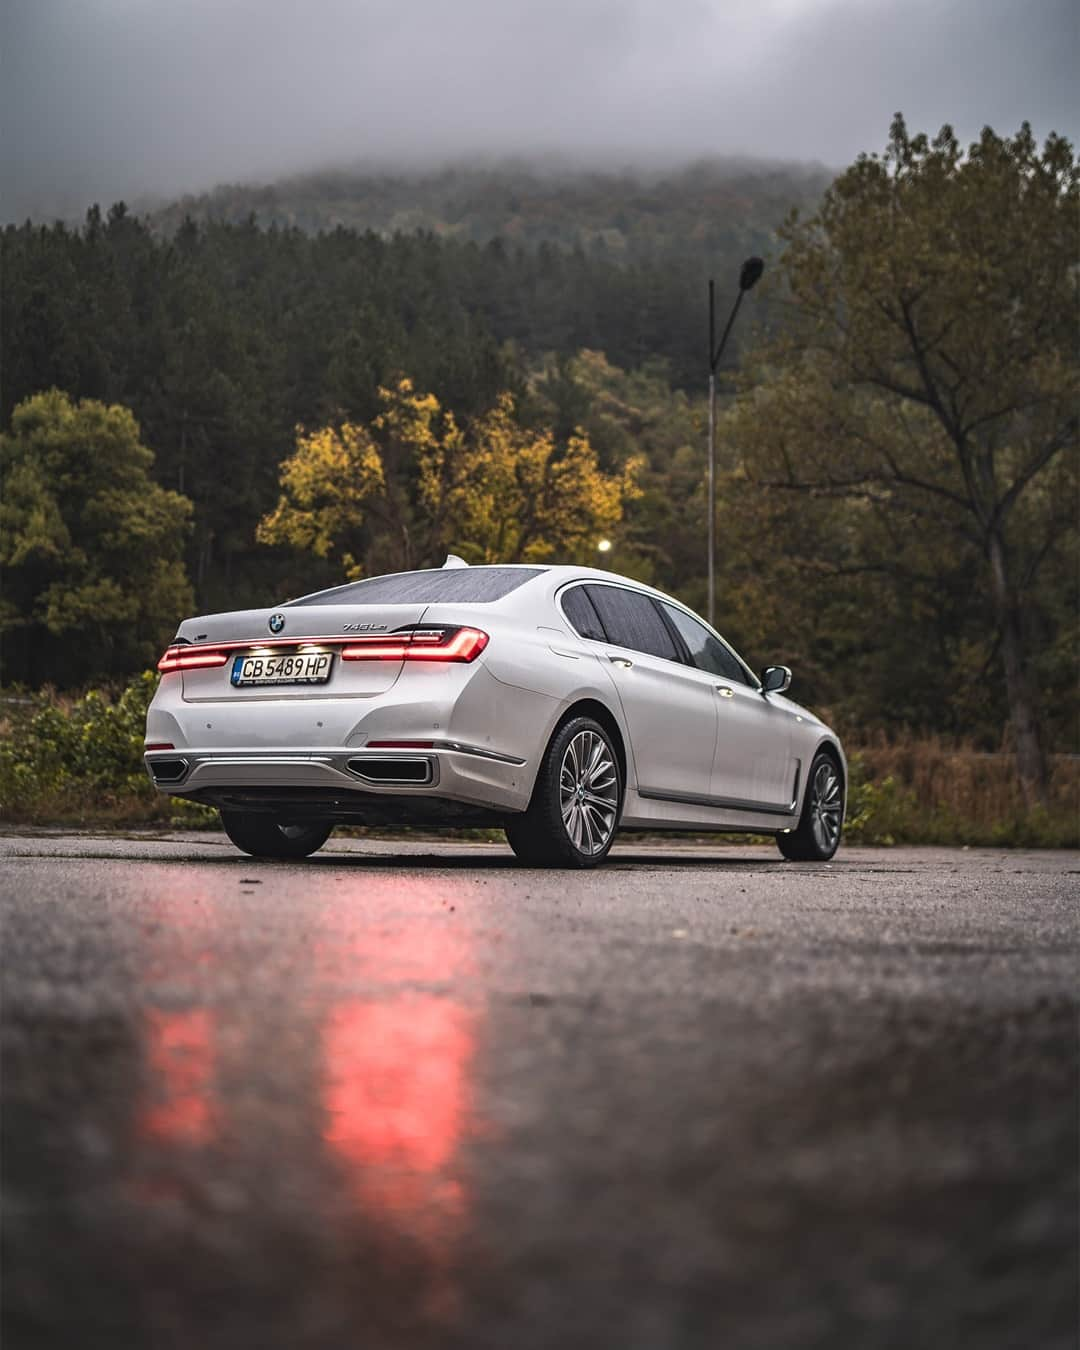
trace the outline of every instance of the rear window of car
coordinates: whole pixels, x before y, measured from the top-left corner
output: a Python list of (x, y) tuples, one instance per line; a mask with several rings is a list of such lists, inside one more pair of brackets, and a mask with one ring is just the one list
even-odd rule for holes
[(409, 572), (370, 578), (321, 592), (290, 602), (293, 606), (316, 605), (362, 605), (412, 603), (424, 604), (441, 602), (488, 603), (500, 600), (540, 574), (544, 569), (484, 567), (469, 567)]
[(661, 615), (649, 596), (611, 585), (591, 584), (585, 587), (603, 625), (608, 641), (613, 644), (676, 662), (680, 661), (680, 655)]
[(584, 638), (599, 641), (606, 641), (607, 637), (594, 607), (583, 586), (578, 585), (562, 593), (561, 600), (563, 611), (575, 631)]

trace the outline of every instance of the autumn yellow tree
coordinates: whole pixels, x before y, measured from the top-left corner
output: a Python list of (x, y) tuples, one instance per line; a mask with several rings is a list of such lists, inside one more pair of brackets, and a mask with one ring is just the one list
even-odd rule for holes
[(617, 473), (604, 473), (586, 436), (578, 431), (560, 446), (549, 430), (534, 431), (518, 422), (513, 398), (505, 393), (488, 412), (463, 429), (432, 394), (418, 393), (406, 378), (379, 392), (381, 412), (366, 427), (348, 422), (298, 434), (296, 451), (281, 467), (282, 494), (275, 510), (259, 524), (258, 539), (267, 544), (283, 544), (340, 560), (349, 578), (377, 570), (434, 565), (450, 550), (475, 563), (591, 559), (598, 539), (615, 531), (627, 501), (637, 494), (635, 460)]

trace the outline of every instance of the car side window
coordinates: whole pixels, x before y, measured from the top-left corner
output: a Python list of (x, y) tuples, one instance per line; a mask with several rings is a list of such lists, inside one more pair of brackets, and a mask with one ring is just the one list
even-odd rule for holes
[(590, 585), (585, 588), (598, 614), (609, 641), (613, 644), (676, 662), (681, 659), (674, 641), (653, 601), (646, 595), (618, 587), (606, 585)]
[(561, 596), (561, 602), (564, 613), (574, 630), (583, 638), (598, 641), (606, 641), (607, 637), (597, 612), (584, 587), (579, 585), (564, 591)]
[(741, 684), (748, 684), (745, 672), (733, 654), (700, 623), (684, 612), (669, 604), (661, 602), (664, 612), (677, 630), (688, 648), (693, 665), (699, 669)]

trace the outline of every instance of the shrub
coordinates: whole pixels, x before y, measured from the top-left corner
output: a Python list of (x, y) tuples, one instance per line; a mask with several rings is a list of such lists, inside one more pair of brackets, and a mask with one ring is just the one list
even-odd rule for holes
[(142, 763), (146, 711), (157, 685), (158, 675), (148, 670), (133, 678), (114, 698), (108, 691), (93, 689), (76, 698), (64, 698), (48, 690), (32, 695), (9, 697), (2, 702), (4, 739), (0, 743), (0, 816), (11, 822), (76, 823), (143, 821), (180, 822), (209, 820), (208, 814), (191, 805), (161, 797), (151, 786)]
[(849, 792), (845, 837), (848, 842), (879, 845), (920, 844), (1019, 847), (1077, 847), (1080, 843), (1080, 765), (1072, 755), (1051, 756), (1052, 772), (1047, 806), (1024, 808), (1012, 754), (982, 754), (965, 745), (950, 745), (936, 738), (905, 738), (862, 747), (849, 754)]

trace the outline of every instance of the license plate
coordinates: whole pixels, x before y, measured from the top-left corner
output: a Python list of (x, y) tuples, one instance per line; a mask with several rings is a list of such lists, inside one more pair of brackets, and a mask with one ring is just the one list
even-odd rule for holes
[(238, 656), (234, 659), (231, 673), (231, 684), (235, 686), (326, 683), (329, 679), (333, 657), (331, 653), (321, 652)]

